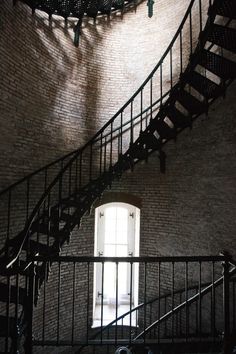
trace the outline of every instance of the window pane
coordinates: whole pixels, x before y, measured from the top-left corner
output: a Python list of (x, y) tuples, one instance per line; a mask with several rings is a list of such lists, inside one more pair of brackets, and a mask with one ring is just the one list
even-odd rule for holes
[(116, 248), (116, 256), (119, 257), (127, 257), (128, 255), (128, 246), (126, 245), (117, 245)]
[(104, 265), (104, 296), (109, 299), (111, 299), (115, 298), (115, 294), (116, 294), (115, 290), (116, 278), (115, 280), (116, 274), (115, 265), (114, 263), (106, 262)]
[(116, 255), (116, 246), (114, 245), (106, 244), (104, 247), (104, 256), (107, 257), (115, 257)]
[(105, 217), (105, 243), (115, 243), (116, 241), (116, 209), (115, 207), (111, 207), (106, 210)]
[(128, 292), (127, 281), (127, 270), (128, 265), (125, 263), (121, 263), (119, 264), (118, 273), (118, 291), (120, 298), (123, 295), (127, 295), (129, 291)]

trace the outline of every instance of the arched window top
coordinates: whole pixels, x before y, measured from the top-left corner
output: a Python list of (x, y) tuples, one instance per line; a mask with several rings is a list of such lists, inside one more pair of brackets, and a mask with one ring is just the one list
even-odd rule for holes
[(141, 200), (141, 198), (131, 194), (120, 192), (108, 192), (110, 193), (105, 193), (100, 200), (95, 206), (95, 207), (99, 207), (105, 204), (114, 203), (121, 203), (128, 204), (137, 208), (141, 209), (142, 205)]

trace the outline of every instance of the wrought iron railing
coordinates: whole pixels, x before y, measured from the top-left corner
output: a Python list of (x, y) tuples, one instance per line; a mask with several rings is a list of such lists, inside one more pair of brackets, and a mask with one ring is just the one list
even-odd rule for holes
[[(52, 282), (44, 282), (43, 296), (39, 299), (38, 308), (34, 309), (33, 302), (35, 298), (31, 297), (32, 310), (35, 324), (32, 329), (33, 344), (40, 346), (82, 346), (80, 350), (88, 345), (125, 345), (130, 346), (138, 344), (186, 342), (206, 341), (222, 345), (222, 339), (227, 340), (231, 332), (235, 330), (235, 323), (236, 313), (230, 310), (235, 306), (235, 290), (236, 284), (234, 276), (236, 272), (235, 264), (231, 262), (231, 257), (227, 256), (205, 257), (197, 257), (69, 257), (57, 257), (53, 258), (35, 257), (32, 267), (36, 267), (38, 262), (54, 263), (53, 271), (54, 276)], [(114, 292), (113, 307), (112, 320), (107, 324), (106, 314), (108, 306), (105, 301), (105, 289), (106, 275), (105, 265), (108, 261), (110, 266), (114, 263)], [(129, 288), (129, 298), (126, 306), (120, 303), (119, 294), (119, 275), (119, 267), (125, 263), (130, 269)], [(101, 301), (96, 305), (94, 296), (94, 264), (100, 264), (101, 268), (103, 283), (101, 287)], [(95, 306), (98, 306), (100, 312), (99, 325), (100, 329), (92, 328)], [(138, 264), (138, 286), (135, 291), (134, 279), (135, 268)], [(139, 302), (135, 307), (133, 298), (136, 290)], [(46, 304), (52, 302), (54, 297), (54, 306), (50, 308), (50, 314)], [(66, 278), (66, 287), (62, 286)]]

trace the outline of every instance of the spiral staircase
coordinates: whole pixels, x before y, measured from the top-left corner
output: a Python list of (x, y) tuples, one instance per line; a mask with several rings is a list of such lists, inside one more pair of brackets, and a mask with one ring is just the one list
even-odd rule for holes
[[(209, 106), (218, 98), (225, 95), (227, 88), (236, 76), (236, 31), (234, 23), (236, 19), (236, 0), (217, 0), (209, 2), (207, 19), (204, 10), (204, 1), (191, 0), (183, 19), (174, 37), (159, 62), (141, 86), (127, 102), (85, 146), (32, 173), (0, 193), (0, 200), (3, 222), (0, 229), (1, 237), (5, 237), (5, 243), (0, 252), (0, 299), (1, 303), (0, 326), (0, 336), (3, 340), (3, 353), (32, 353), (33, 342), (32, 333), (32, 311), (38, 300), (39, 290), (48, 278), (53, 260), (57, 258), (64, 244), (70, 241), (73, 229), (80, 224), (82, 217), (91, 210), (94, 203), (111, 184), (115, 179), (119, 179), (125, 171), (134, 169), (135, 165), (141, 161), (148, 161), (149, 156), (154, 153), (158, 154), (161, 172), (165, 172), (166, 156), (163, 148), (168, 141), (173, 140), (186, 128), (191, 129), (195, 120), (202, 114), (207, 114)], [(193, 23), (198, 23), (200, 31), (197, 42), (193, 37)], [(24, 347), (20, 344), (23, 336), (25, 338)], [(178, 58), (173, 58), (178, 46)], [(167, 76), (169, 86), (165, 85)], [(213, 282), (210, 286), (215, 287)]]

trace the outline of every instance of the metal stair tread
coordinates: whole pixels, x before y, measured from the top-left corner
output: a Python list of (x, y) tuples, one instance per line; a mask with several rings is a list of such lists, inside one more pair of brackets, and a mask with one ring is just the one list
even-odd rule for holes
[(200, 55), (199, 56), (199, 61), (198, 63), (205, 68), (221, 78), (226, 80), (227, 79), (235, 78), (236, 76), (236, 63), (230, 60), (212, 52), (208, 50), (202, 50)]
[(222, 87), (218, 85), (214, 82), (200, 74), (195, 71), (192, 71), (185, 75), (184, 74), (185, 81), (191, 86), (195, 89), (203, 96), (208, 99), (219, 97), (223, 92)]
[(205, 112), (207, 107), (206, 106), (205, 102), (201, 101), (196, 98), (190, 93), (183, 89), (182, 89), (177, 93), (176, 97), (177, 101), (188, 111), (191, 115), (198, 114)]
[(178, 110), (173, 104), (172, 104), (168, 106), (165, 111), (167, 116), (168, 116), (176, 128), (182, 128), (186, 127), (191, 126), (191, 119), (190, 117), (185, 115)]
[(170, 127), (163, 119), (156, 119), (150, 124), (152, 125), (156, 128), (155, 129), (160, 136), (161, 139), (170, 139), (175, 137), (176, 135), (176, 131), (175, 129)]
[(227, 27), (216, 24), (212, 24), (208, 33), (207, 34), (207, 40), (219, 46), (235, 53), (236, 51), (236, 30), (232, 28)]
[(226, 17), (233, 19), (236, 19), (236, 7), (235, 0), (218, 0), (215, 2), (216, 6), (212, 7), (211, 6), (209, 13), (211, 10), (211, 8), (217, 13), (215, 14)]

